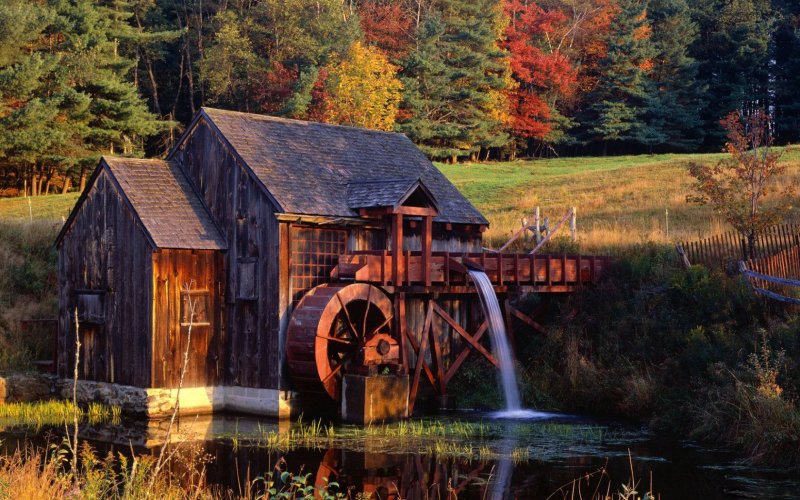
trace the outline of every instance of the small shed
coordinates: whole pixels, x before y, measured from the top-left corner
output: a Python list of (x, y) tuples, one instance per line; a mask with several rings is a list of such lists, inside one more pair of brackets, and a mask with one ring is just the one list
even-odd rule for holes
[(220, 357), (218, 342), (222, 316), (219, 286), (223, 281), (223, 253), (227, 248), (224, 238), (186, 176), (176, 163), (157, 160), (103, 158), (57, 239), (60, 311), (59, 318), (59, 375), (69, 378), (74, 361), (74, 316), (77, 308), (81, 337), (80, 378), (140, 387), (168, 387), (176, 384), (189, 322), (193, 323), (190, 354), (193, 358), (185, 380), (188, 385), (212, 385), (217, 378), (214, 360)]

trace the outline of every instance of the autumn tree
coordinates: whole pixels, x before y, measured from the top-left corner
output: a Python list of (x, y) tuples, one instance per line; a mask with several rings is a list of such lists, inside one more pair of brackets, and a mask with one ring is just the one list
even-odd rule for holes
[[(781, 177), (786, 171), (786, 165), (779, 163), (780, 153), (773, 148), (769, 116), (764, 110), (757, 110), (749, 116), (734, 111), (720, 122), (727, 135), (725, 150), (730, 156), (714, 165), (691, 163), (688, 170), (696, 180), (696, 194), (688, 197), (689, 201), (711, 205), (739, 232), (747, 239), (749, 258), (755, 257), (755, 243), (759, 234), (768, 227), (777, 223), (783, 218), (791, 207), (791, 196), (794, 190), (794, 184), (781, 184)], [(765, 198), (773, 194), (777, 196), (775, 201), (765, 206)]]
[(346, 58), (331, 68), (329, 79), (330, 92), (329, 113), (330, 122), (367, 128), (392, 131), (402, 95), (402, 85), (396, 76), (397, 67), (391, 64), (379, 49), (357, 42), (352, 45)]
[(506, 0), (505, 12), (509, 19), (502, 46), (509, 52), (511, 71), (516, 84), (507, 88), (511, 109), (511, 130), (517, 137), (541, 141), (558, 142), (564, 131), (561, 127), (565, 122), (557, 106), (562, 99), (571, 95), (576, 85), (577, 70), (563, 50), (570, 42), (570, 28), (566, 13), (556, 9), (545, 11), (537, 3)]

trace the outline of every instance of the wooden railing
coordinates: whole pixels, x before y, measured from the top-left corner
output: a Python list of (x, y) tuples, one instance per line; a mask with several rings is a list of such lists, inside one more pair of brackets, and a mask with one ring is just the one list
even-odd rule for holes
[[(712, 268), (735, 269), (735, 263), (749, 258), (747, 241), (739, 232), (730, 231), (714, 236), (698, 240), (678, 243), (678, 249), (682, 249), (691, 264), (702, 264)], [(754, 249), (756, 258), (764, 258), (778, 253), (791, 247), (797, 246), (800, 242), (800, 224), (783, 224), (767, 228), (756, 240)]]
[(800, 299), (795, 297), (800, 289), (800, 250), (800, 246), (796, 245), (766, 257), (746, 260), (739, 263), (739, 269), (742, 275), (747, 278), (754, 291), (759, 294), (785, 303), (800, 304)]
[(582, 284), (596, 282), (607, 267), (610, 258), (601, 256), (503, 254), (499, 253), (461, 253), (433, 252), (429, 263), (423, 266), (423, 255), (419, 252), (404, 252), (400, 258), (404, 259), (402, 274), (396, 282), (392, 279), (392, 265), (394, 256), (387, 252), (364, 251), (340, 256), (339, 263), (332, 273), (333, 279), (377, 283), (385, 286), (442, 285), (450, 287), (470, 284), (467, 272), (468, 268), (482, 269), (495, 286), (534, 286), (540, 291), (567, 292)]

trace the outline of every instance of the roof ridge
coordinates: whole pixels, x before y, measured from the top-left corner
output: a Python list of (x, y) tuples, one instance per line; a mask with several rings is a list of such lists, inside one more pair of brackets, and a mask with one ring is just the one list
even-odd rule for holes
[(356, 180), (347, 182), (347, 186), (354, 184), (382, 183), (394, 182), (403, 181), (414, 182), (418, 181), (422, 182), (422, 180), (419, 176), (415, 177), (408, 176), (410, 177), (392, 177), (380, 179), (376, 179)]
[(318, 126), (359, 131), (366, 133), (371, 133), (393, 135), (407, 137), (406, 135), (400, 132), (380, 130), (348, 125), (320, 122), (308, 120), (295, 119), (272, 115), (237, 111), (203, 106), (200, 110), (206, 112), (210, 111), (243, 116), (265, 121), (281, 122), (286, 123), (310, 126)]

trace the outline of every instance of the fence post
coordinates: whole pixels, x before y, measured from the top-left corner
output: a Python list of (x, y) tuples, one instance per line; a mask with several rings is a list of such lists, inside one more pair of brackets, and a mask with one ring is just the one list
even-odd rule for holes
[(535, 209), (534, 219), (535, 231), (535, 238), (537, 245), (541, 240), (541, 225), (540, 212), (540, 208), (537, 206)]
[(577, 230), (576, 225), (576, 208), (572, 206), (571, 211), (571, 218), (570, 222), (571, 236), (572, 242), (576, 242), (576, 234)]

